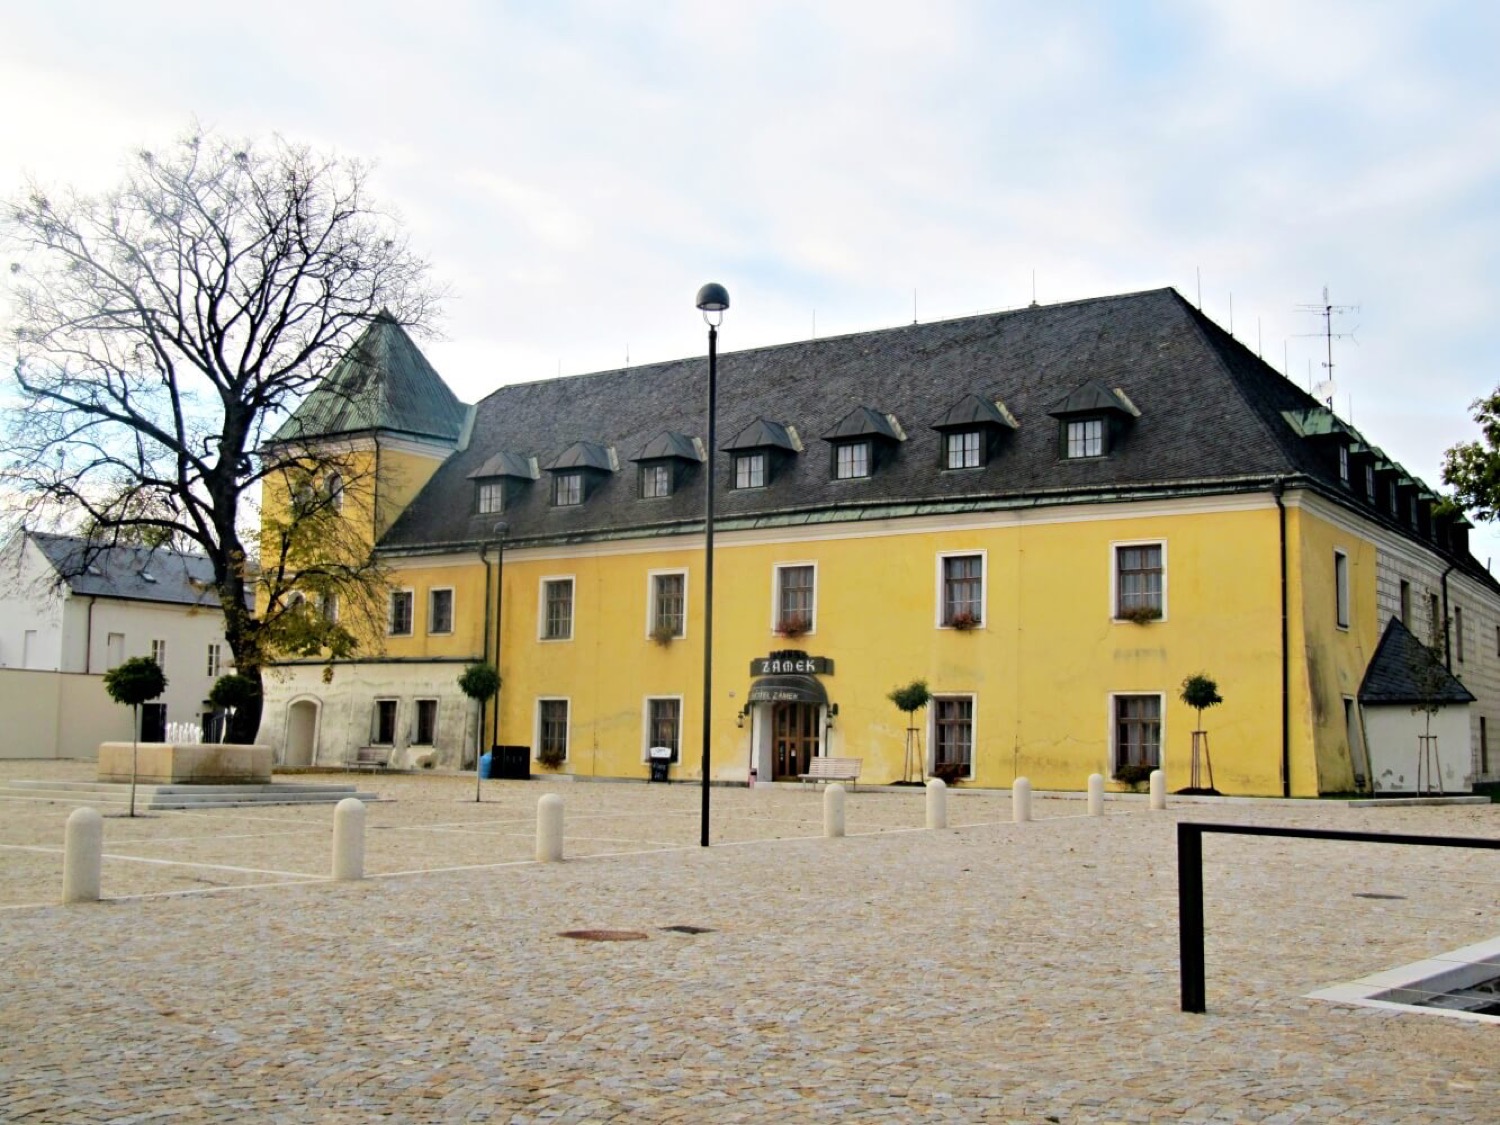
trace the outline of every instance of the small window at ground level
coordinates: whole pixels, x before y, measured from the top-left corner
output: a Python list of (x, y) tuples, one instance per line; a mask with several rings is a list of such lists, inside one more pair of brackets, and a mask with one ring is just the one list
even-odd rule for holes
[(415, 745), (430, 746), (435, 743), (438, 701), (431, 699), (416, 700), (416, 725), (412, 741)]
[(1162, 703), (1162, 696), (1158, 694), (1141, 695), (1118, 695), (1114, 697), (1114, 769), (1116, 773), (1128, 766), (1156, 769), (1160, 767)]
[(1069, 459), (1097, 457), (1104, 455), (1104, 419), (1085, 419), (1066, 422), (1065, 457)]
[(568, 714), (569, 706), (567, 700), (540, 700), (538, 715), (538, 759), (544, 761), (550, 760), (560, 762), (566, 759), (568, 748)]
[(395, 741), (397, 710), (397, 701), (392, 699), (375, 700), (371, 737), (372, 745), (393, 745)]
[(648, 747), (666, 747), (672, 750), (671, 760), (675, 762), (679, 760), (681, 716), (681, 700), (674, 698), (657, 698), (648, 700)]
[(973, 699), (969, 697), (938, 697), (932, 699), (934, 719), (933, 739), (935, 771), (944, 767), (957, 768), (959, 777), (972, 777), (973, 755)]

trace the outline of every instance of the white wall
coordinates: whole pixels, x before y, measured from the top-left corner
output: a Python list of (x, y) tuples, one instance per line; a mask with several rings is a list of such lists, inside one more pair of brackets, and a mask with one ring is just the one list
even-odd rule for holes
[[(60, 664), (63, 632), (63, 592), (56, 586), (56, 573), (34, 543), (17, 535), (0, 552), (0, 667), (57, 670)], [(26, 661), (26, 634), (29, 630), (36, 632), (29, 659)]]
[(5, 718), (0, 733), (0, 759), (37, 758), (96, 758), (99, 744), (105, 741), (129, 741), (132, 731), (132, 711), (109, 700), (100, 676), (71, 675), (55, 672), (0, 669), (0, 714)]
[[(1377, 792), (1417, 792), (1420, 737), (1426, 731), (1426, 715), (1403, 705), (1367, 705), (1362, 708), (1366, 741)], [(1431, 733), (1436, 735), (1441, 789), (1447, 794), (1471, 792), (1469, 705), (1443, 707), (1432, 716)]]

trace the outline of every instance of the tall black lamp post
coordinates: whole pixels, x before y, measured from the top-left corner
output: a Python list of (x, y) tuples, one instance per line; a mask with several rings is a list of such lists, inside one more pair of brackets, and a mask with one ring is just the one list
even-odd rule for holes
[(712, 648), (714, 549), (714, 498), (716, 443), (716, 361), (717, 329), (730, 302), (727, 290), (720, 284), (708, 283), (698, 291), (696, 304), (709, 327), (708, 340), (709, 367), (707, 397), (707, 454), (705, 500), (705, 584), (702, 728), (702, 745), (701, 846), (709, 847), (712, 698)]

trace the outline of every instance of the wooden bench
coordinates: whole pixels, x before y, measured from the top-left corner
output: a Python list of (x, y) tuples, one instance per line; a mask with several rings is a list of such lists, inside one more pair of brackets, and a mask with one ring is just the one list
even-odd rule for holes
[(390, 747), (361, 747), (356, 750), (355, 767), (359, 769), (383, 769), (388, 767), (392, 751)]
[(858, 758), (830, 757), (817, 756), (810, 759), (808, 772), (798, 776), (804, 784), (810, 781), (817, 782), (848, 781), (857, 790), (857, 781), (863, 760)]

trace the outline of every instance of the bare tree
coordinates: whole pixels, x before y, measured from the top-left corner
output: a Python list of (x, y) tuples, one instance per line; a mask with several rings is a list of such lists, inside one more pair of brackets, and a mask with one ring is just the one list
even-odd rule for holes
[[(325, 486), (335, 475), (352, 495), (359, 462), (332, 448), (278, 446), (275, 458), (262, 454), (268, 438), (378, 314), (415, 328), (429, 324), (437, 301), (425, 264), (368, 196), (365, 166), (276, 139), (242, 143), (194, 132), (162, 152), (136, 152), (117, 187), (105, 195), (49, 194), (34, 185), (2, 209), (9, 250), (14, 371), (3, 448), (10, 517), (55, 525), (65, 519), (103, 543), (117, 539), (188, 547), (209, 556), (237, 670), (259, 683), (263, 663), (282, 652), (348, 651), (354, 634), (292, 593), (301, 584), (322, 600), (346, 590), (352, 605), (368, 590), (369, 546), (351, 535), (332, 560), (301, 573), (299, 544), (330, 542), (342, 499)], [(260, 543), (275, 555), (257, 560), (254, 500), (261, 484), (273, 476), (295, 498)], [(259, 707), (238, 718), (237, 734), (254, 734)], [(256, 592), (263, 611), (257, 618), (246, 602)]]

